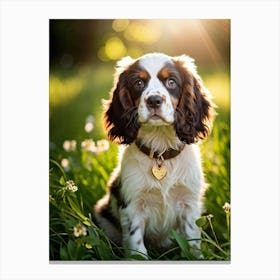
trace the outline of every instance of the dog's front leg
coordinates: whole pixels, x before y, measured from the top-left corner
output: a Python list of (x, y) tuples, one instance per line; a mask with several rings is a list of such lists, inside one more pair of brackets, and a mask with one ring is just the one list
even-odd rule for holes
[(147, 250), (144, 244), (144, 234), (145, 228), (143, 219), (139, 215), (135, 214), (133, 207), (125, 207), (127, 208), (122, 208), (120, 211), (120, 217), (122, 230), (123, 240), (123, 245), (125, 249), (126, 253), (126, 255), (130, 255), (139, 254), (145, 258), (147, 258)]
[(200, 216), (200, 210), (198, 205), (197, 207), (193, 205), (191, 206), (187, 206), (183, 212), (180, 219), (181, 229), (181, 231), (189, 241), (189, 244), (191, 248), (191, 253), (198, 258), (202, 257), (200, 249), (201, 237), (201, 233), (199, 228), (196, 224), (195, 222)]

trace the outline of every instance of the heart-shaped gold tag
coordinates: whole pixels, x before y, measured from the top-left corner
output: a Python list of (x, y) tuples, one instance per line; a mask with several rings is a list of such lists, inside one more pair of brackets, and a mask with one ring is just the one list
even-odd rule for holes
[(166, 176), (167, 172), (167, 168), (164, 166), (162, 166), (154, 165), (152, 169), (152, 173), (157, 180), (161, 180), (162, 179)]

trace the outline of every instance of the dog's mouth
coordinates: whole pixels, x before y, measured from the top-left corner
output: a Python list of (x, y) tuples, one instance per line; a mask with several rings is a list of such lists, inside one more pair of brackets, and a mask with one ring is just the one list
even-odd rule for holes
[(161, 115), (154, 113), (155, 114), (151, 114), (151, 116), (149, 118), (153, 120), (158, 120), (159, 119), (164, 120), (164, 119)]
[(160, 108), (152, 108), (154, 109), (150, 109), (149, 112), (149, 119), (152, 120), (160, 120), (160, 119), (164, 121), (166, 121), (164, 117), (162, 116), (162, 112)]
[(149, 110), (148, 114), (146, 115), (142, 118), (140, 116), (139, 121), (139, 122), (144, 125), (158, 126), (163, 125), (169, 125), (173, 124), (174, 120), (172, 117), (172, 116), (167, 115), (165, 116), (164, 112), (161, 111), (163, 110), (155, 109), (151, 109), (153, 110)]
[(151, 113), (149, 117), (147, 122), (153, 125), (164, 125), (169, 124), (171, 123), (167, 121), (161, 114), (155, 113)]

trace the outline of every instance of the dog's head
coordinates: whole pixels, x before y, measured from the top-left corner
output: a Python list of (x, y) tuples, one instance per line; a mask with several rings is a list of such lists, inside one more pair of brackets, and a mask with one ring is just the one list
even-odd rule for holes
[(111, 93), (111, 99), (105, 103), (106, 108), (105, 113), (105, 125), (109, 139), (117, 143), (130, 144), (136, 139), (139, 128), (143, 125), (156, 126), (169, 125), (173, 125), (179, 139), (183, 142), (189, 144), (196, 142), (200, 139), (204, 139), (210, 133), (214, 112), (214, 106), (210, 99), (209, 94), (197, 72), (193, 60), (189, 57), (184, 55), (176, 57), (172, 57), (158, 53), (152, 53), (143, 56), (135, 60), (129, 57), (124, 58), (118, 62), (115, 75), (115, 83)]

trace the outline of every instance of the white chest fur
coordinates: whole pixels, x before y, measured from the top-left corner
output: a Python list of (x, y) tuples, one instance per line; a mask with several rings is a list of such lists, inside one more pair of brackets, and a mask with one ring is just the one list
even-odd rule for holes
[(123, 198), (128, 203), (130, 212), (137, 216), (141, 215), (146, 224), (146, 231), (150, 237), (154, 235), (159, 239), (159, 231), (164, 239), (172, 228), (177, 228), (176, 224), (179, 216), (181, 216), (189, 205), (198, 203), (203, 179), (200, 161), (199, 148), (195, 145), (187, 145), (181, 153), (174, 158), (164, 161), (164, 165), (167, 169), (167, 175), (161, 180), (157, 180), (153, 175), (151, 171), (156, 161), (143, 154), (134, 144), (126, 148), (121, 164), (121, 178), (122, 186), (121, 190)]
[(121, 161), (121, 170), (122, 191), (129, 201), (136, 197), (139, 191), (155, 189), (159, 189), (163, 193), (168, 193), (171, 188), (177, 185), (181, 185), (195, 193), (199, 193), (200, 191), (198, 185), (200, 187), (203, 179), (202, 170), (200, 163), (200, 157), (198, 145), (186, 145), (182, 152), (174, 158), (164, 161), (163, 165), (167, 168), (167, 175), (161, 180), (157, 180), (152, 174), (152, 169), (156, 162), (156, 159), (151, 159), (137, 148), (135, 144), (133, 144), (125, 149)]

